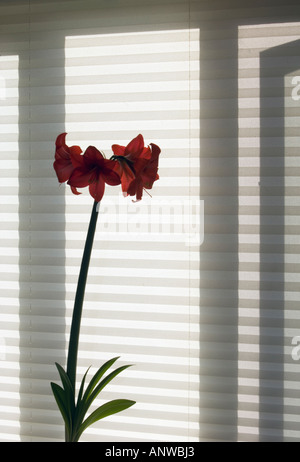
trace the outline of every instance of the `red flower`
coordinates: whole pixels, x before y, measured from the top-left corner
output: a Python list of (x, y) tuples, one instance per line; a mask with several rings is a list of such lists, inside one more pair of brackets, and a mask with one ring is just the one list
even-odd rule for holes
[(158, 169), (158, 158), (161, 151), (159, 147), (154, 144), (150, 144), (150, 147), (145, 147), (143, 136), (140, 134), (130, 142), (126, 147), (118, 145), (112, 145), (112, 149), (114, 153), (111, 159), (119, 161), (115, 168), (116, 172), (119, 174), (121, 181), (123, 193), (132, 196), (136, 195), (136, 200), (141, 200), (143, 192), (143, 189), (151, 189), (154, 183), (159, 177), (157, 173)]
[(83, 155), (80, 146), (67, 146), (65, 142), (66, 133), (63, 133), (57, 137), (56, 142), (55, 160), (53, 165), (60, 183), (67, 182), (74, 194), (80, 194), (76, 188), (89, 186), (89, 191), (92, 197), (98, 202), (102, 199), (105, 188), (105, 183), (112, 185), (117, 185), (121, 183), (124, 195), (136, 196), (136, 200), (141, 200), (144, 189), (151, 189), (154, 182), (159, 178), (158, 173), (158, 161), (160, 149), (155, 143), (145, 148), (143, 136), (139, 135), (131, 141), (127, 146), (113, 145), (112, 149), (114, 153), (110, 160), (106, 159), (98, 149), (90, 145)]
[(100, 202), (103, 196), (105, 188), (105, 183), (113, 186), (120, 184), (120, 178), (115, 169), (115, 161), (111, 160), (105, 159), (99, 150), (93, 146), (89, 146), (81, 158), (81, 160), (77, 167), (73, 171), (67, 183), (72, 187), (84, 187), (89, 186), (89, 192), (96, 202)]
[[(68, 181), (74, 169), (80, 161), (82, 151), (79, 146), (72, 146), (70, 147), (65, 144), (66, 133), (62, 133), (57, 137), (56, 141), (55, 160), (53, 164), (58, 180), (61, 183)], [(75, 188), (71, 187), (73, 194), (79, 194)]]

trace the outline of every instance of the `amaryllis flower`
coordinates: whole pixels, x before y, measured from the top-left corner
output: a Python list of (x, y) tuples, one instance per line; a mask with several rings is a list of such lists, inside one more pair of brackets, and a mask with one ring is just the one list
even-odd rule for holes
[(74, 169), (68, 181), (68, 183), (71, 187), (80, 188), (88, 186), (91, 195), (97, 203), (102, 199), (105, 189), (105, 183), (113, 186), (120, 184), (120, 178), (118, 174), (115, 170), (115, 161), (106, 159), (98, 149), (93, 146), (89, 146), (81, 157), (80, 162), (78, 162), (78, 166)]
[(143, 136), (140, 134), (131, 141), (126, 147), (114, 144), (112, 147), (114, 154), (111, 158), (119, 163), (114, 168), (121, 178), (122, 190), (124, 194), (132, 196), (136, 195), (136, 200), (141, 200), (144, 189), (151, 189), (154, 183), (159, 177), (157, 173), (158, 171), (158, 158), (161, 151), (157, 145), (151, 144), (147, 147), (144, 146), (144, 141)]
[(158, 157), (160, 153), (160, 149), (156, 144), (150, 143), (151, 151), (151, 159), (142, 169), (137, 171), (135, 179), (131, 182), (128, 188), (127, 193), (128, 195), (132, 196), (136, 195), (136, 200), (141, 200), (144, 189), (151, 189), (153, 185), (154, 181), (159, 180), (158, 169)]
[[(53, 164), (54, 169), (56, 173), (58, 180), (61, 183), (68, 181), (72, 173), (77, 166), (80, 161), (82, 151), (79, 146), (67, 146), (65, 140), (67, 133), (62, 133), (57, 137), (56, 141), (55, 160)], [(81, 194), (73, 187), (71, 187), (73, 194)]]

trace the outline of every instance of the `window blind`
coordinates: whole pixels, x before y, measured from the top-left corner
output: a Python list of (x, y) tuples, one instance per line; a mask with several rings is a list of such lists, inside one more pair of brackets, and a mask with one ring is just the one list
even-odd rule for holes
[(199, 255), (202, 206), (199, 195), (199, 30), (190, 26), (190, 10), (187, 2), (85, 1), (44, 2), (32, 1), (2, 2), (0, 7), (1, 35), (1, 174), (2, 178), (1, 199), (1, 302), (1, 426), (0, 437), (2, 441), (63, 441), (64, 431), (61, 418), (51, 393), (50, 380), (58, 381), (54, 361), (64, 365), (77, 280), (93, 200), (85, 191), (80, 197), (72, 195), (68, 187), (59, 186), (52, 165), (54, 158), (54, 142), (58, 133), (67, 132), (67, 144), (94, 145), (110, 157), (112, 144), (126, 144), (141, 132), (147, 144), (153, 142), (161, 147), (160, 178), (152, 192), (139, 203), (123, 198), (117, 188), (107, 187), (101, 208), (86, 291), (79, 348), (78, 381), (90, 365), (91, 373), (110, 357), (120, 356), (119, 364), (134, 364), (106, 389), (96, 404), (115, 398), (126, 398), (138, 401), (135, 408), (94, 425), (83, 436), (82, 441), (198, 441), (199, 342)]
[(272, 7), (266, 2), (216, 2), (208, 4), (200, 2), (195, 7), (194, 21), (200, 23), (200, 76), (201, 152), (200, 156), (201, 176), (201, 196), (205, 204), (205, 238), (200, 250), (200, 439), (206, 441), (299, 441), (299, 358), (297, 351), (299, 329), (297, 276), (299, 259), (298, 244), (298, 212), (299, 104), (297, 83), (299, 74), (299, 9), (296, 2), (272, 2)]
[[(299, 334), (297, 274), (299, 261), (298, 234), (299, 191), (297, 187), (299, 180), (299, 103), (293, 95), (293, 77), (299, 75), (300, 22), (275, 24), (246, 26), (239, 27), (239, 46), (240, 50), (239, 71), (240, 102), (239, 109), (239, 168), (240, 172), (239, 189), (240, 230), (239, 245), (239, 285), (240, 305), (239, 312), (240, 366), (243, 372), (239, 377), (240, 403), (239, 417), (241, 438), (245, 438), (245, 433), (261, 440), (276, 441), (299, 441), (299, 398), (297, 394), (299, 365), (292, 353), (293, 338)], [(255, 320), (259, 315), (259, 323)]]
[(146, 143), (155, 142), (161, 147), (160, 179), (139, 204), (121, 197), (117, 188), (107, 188), (101, 207), (87, 287), (79, 349), (79, 379), (88, 366), (96, 367), (110, 357), (120, 355), (121, 364), (134, 363), (103, 394), (104, 400), (122, 397), (137, 400), (136, 407), (91, 426), (83, 440), (89, 441), (299, 441), (299, 374), (298, 253), (299, 53), (300, 13), (297, 1), (227, 1), (157, 0), (79, 1), (3, 0), (0, 6), (0, 68), (1, 218), (0, 441), (63, 441), (63, 426), (48, 383), (57, 379), (54, 361), (64, 364), (77, 278), (92, 202), (87, 192), (76, 198), (65, 186), (59, 186), (52, 167), (55, 136), (68, 131), (67, 142), (84, 148), (93, 143), (109, 157), (112, 143), (125, 144), (142, 131)]

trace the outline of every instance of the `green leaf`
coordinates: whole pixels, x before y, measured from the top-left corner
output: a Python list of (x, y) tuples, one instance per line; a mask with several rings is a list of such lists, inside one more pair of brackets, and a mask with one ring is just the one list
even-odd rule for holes
[(74, 393), (73, 387), (67, 374), (61, 365), (57, 363), (55, 363), (56, 366), (58, 370), (63, 386), (64, 389), (67, 390), (73, 391), (73, 395)]
[(84, 387), (85, 380), (88, 372), (90, 368), (90, 366), (85, 373), (81, 382), (80, 390), (79, 391), (77, 401), (77, 407), (80, 403), (82, 398)]
[(88, 372), (90, 368), (88, 368), (83, 377), (81, 383), (77, 399), (77, 404), (75, 408), (73, 419), (73, 431), (75, 434), (77, 430), (82, 422), (83, 419), (85, 414), (82, 411), (82, 410), (84, 406), (84, 402), (82, 401), (82, 397), (83, 393), (85, 380)]
[(83, 397), (83, 401), (86, 402), (88, 397), (90, 395), (97, 384), (106, 371), (110, 368), (119, 357), (116, 357), (109, 360), (100, 367), (91, 380), (85, 392)]
[(55, 383), (51, 382), (51, 387), (57, 404), (62, 416), (66, 426), (66, 428), (69, 434), (71, 433), (72, 419), (72, 417), (68, 408), (66, 401), (66, 394), (64, 389)]
[(75, 408), (75, 400), (74, 389), (68, 376), (62, 366), (57, 363), (55, 363), (55, 364), (57, 368), (62, 382), (65, 393), (66, 405), (69, 412), (71, 416), (73, 415)]
[(84, 395), (80, 404), (80, 408), (78, 411), (78, 416), (77, 425), (83, 421), (84, 417), (95, 398), (96, 398), (102, 389), (116, 376), (125, 369), (131, 366), (128, 365), (122, 366), (118, 368), (112, 372), (106, 377), (96, 386), (98, 380), (100, 380), (104, 373), (118, 358), (114, 358), (103, 365), (98, 371), (93, 378), (85, 394)]
[(99, 420), (109, 416), (127, 409), (137, 402), (129, 400), (123, 399), (118, 399), (116, 400), (110, 401), (106, 403), (98, 408), (82, 423), (80, 427), (77, 436), (77, 440), (86, 428)]
[(102, 365), (97, 371), (92, 378), (83, 396), (80, 401), (77, 401), (76, 418), (75, 427), (79, 428), (86, 414), (93, 399), (92, 400), (88, 399), (99, 381), (105, 373), (115, 362), (120, 357), (116, 357), (109, 360)]
[(103, 388), (115, 377), (120, 373), (127, 368), (131, 366), (132, 365), (126, 365), (118, 368), (112, 372), (99, 383), (99, 384), (94, 390), (89, 397), (87, 401), (89, 403), (88, 406), (88, 408)]

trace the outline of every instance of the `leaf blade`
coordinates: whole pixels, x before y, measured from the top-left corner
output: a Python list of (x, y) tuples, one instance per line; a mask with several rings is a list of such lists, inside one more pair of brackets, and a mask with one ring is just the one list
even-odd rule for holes
[(85, 401), (92, 392), (95, 387), (101, 378), (104, 374), (114, 363), (120, 357), (115, 357), (105, 362), (97, 371), (92, 378), (85, 392), (83, 397), (83, 401)]
[(85, 373), (82, 379), (81, 384), (78, 395), (77, 400), (77, 408), (79, 404), (82, 399), (82, 398), (84, 387), (85, 380), (88, 372), (90, 368), (90, 366)]
[(101, 381), (91, 394), (89, 398), (91, 404), (92, 402), (102, 390), (110, 381), (124, 370), (132, 366), (130, 365), (123, 365), (125, 366), (121, 366), (113, 371), (106, 377)]
[(117, 399), (108, 402), (96, 409), (81, 425), (78, 431), (78, 439), (83, 432), (83, 431), (91, 425), (96, 422), (106, 417), (122, 411), (127, 409), (137, 403), (131, 400), (123, 399)]
[(85, 381), (90, 367), (89, 367), (85, 373), (82, 379), (79, 391), (77, 398), (77, 402), (75, 407), (73, 419), (73, 432), (77, 433), (76, 432), (83, 420), (85, 413), (82, 412), (84, 405), (84, 403), (82, 399)]
[[(79, 419), (81, 420), (80, 424), (83, 420), (85, 415), (93, 402), (103, 388), (115, 377), (121, 372), (127, 368), (131, 366), (132, 365), (124, 365), (126, 366), (121, 366), (113, 371), (102, 380), (94, 389), (89, 395), (83, 397), (80, 410)], [(101, 376), (103, 375), (102, 373)]]
[(68, 375), (60, 364), (56, 363), (55, 364), (57, 368), (62, 382), (66, 397), (67, 406), (71, 416), (74, 414), (75, 408), (75, 392)]
[(67, 390), (72, 390), (73, 392), (73, 387), (69, 378), (69, 377), (63, 368), (59, 363), (55, 363), (56, 366), (58, 370), (63, 386), (64, 389)]
[(66, 428), (69, 434), (71, 433), (72, 421), (72, 417), (67, 407), (66, 406), (65, 394), (65, 390), (57, 384), (52, 382), (50, 383), (53, 394), (59, 409), (65, 423)]

